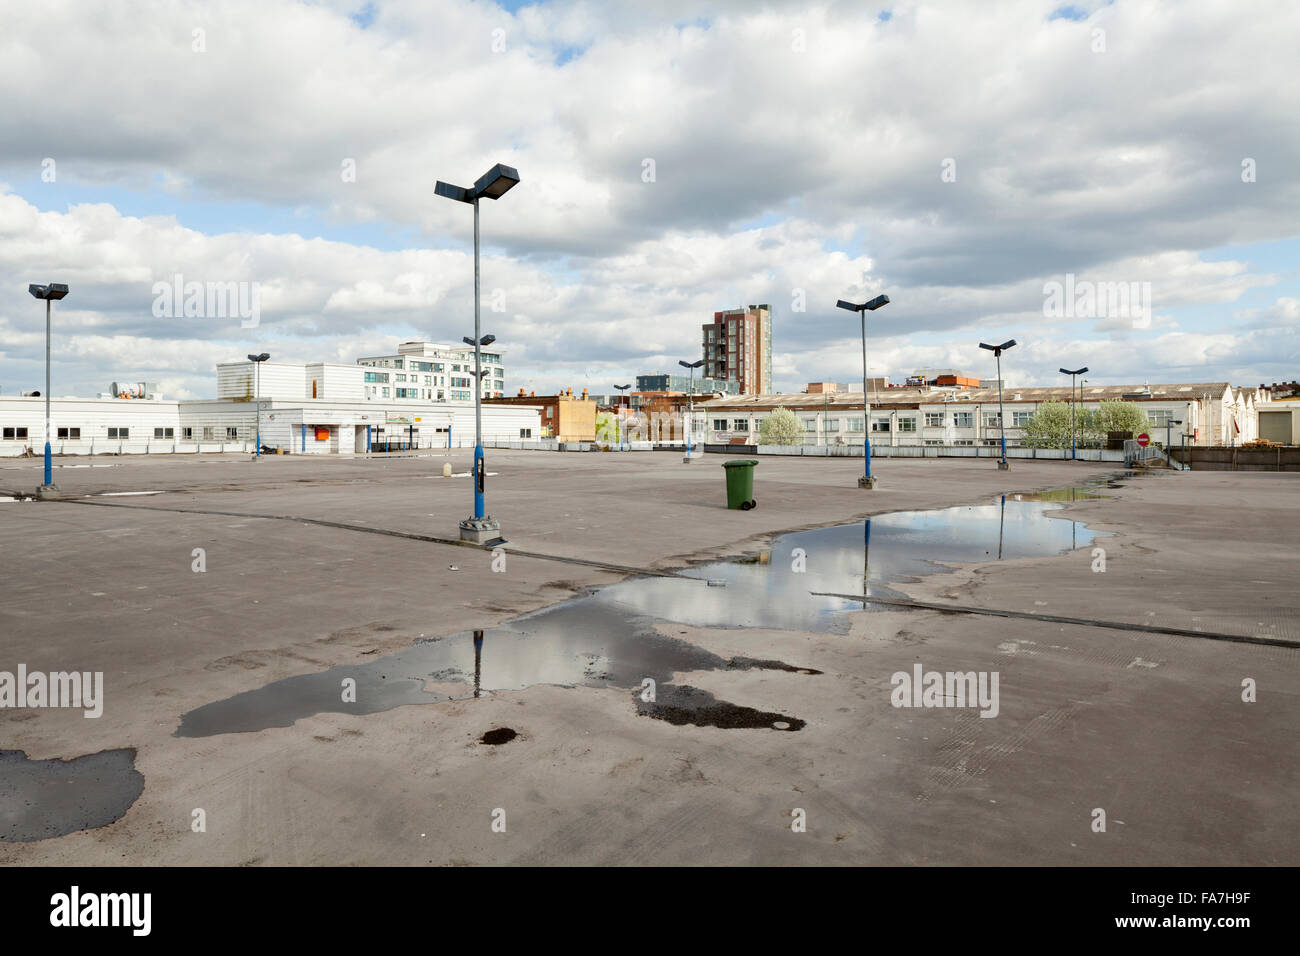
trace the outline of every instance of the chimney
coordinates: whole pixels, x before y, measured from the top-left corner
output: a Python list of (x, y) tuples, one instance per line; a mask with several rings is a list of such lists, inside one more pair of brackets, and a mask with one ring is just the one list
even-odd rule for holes
[(587, 400), (588, 394), (588, 390), (585, 386), (582, 392), (582, 398), (584, 401)]
[(530, 397), (536, 397), (536, 395), (535, 391), (531, 391), (529, 394)]
[(525, 397), (526, 393), (524, 389), (521, 386), (518, 393), (518, 397)]

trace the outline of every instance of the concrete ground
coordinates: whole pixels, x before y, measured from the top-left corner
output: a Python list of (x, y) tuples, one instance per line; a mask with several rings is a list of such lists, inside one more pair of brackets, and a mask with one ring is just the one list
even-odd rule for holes
[[(1073, 485), (1114, 469), (1062, 462), (1018, 462), (1002, 473), (990, 461), (881, 459), (877, 491), (857, 490), (855, 460), (762, 459), (752, 513), (725, 510), (720, 455), (685, 465), (676, 454), (489, 453), (488, 501), (513, 550), (597, 564), (512, 555), (503, 574), (483, 551), (361, 529), (453, 538), (472, 501), (469, 479), (440, 477), (444, 461), (466, 472), (468, 452), (405, 458), (320, 460), (298, 456), (61, 459), (55, 480), (74, 501), (0, 501), (0, 553), (6, 556), (0, 619), (0, 669), (104, 671), (107, 702), (99, 720), (68, 710), (0, 709), (0, 747), (47, 760), (133, 746), (145, 791), (120, 820), (107, 826), (31, 843), (0, 843), (0, 864), (798, 864), (1293, 865), (1300, 862), (1300, 816), (1295, 805), (1300, 676), (1296, 649), (923, 610), (856, 613), (850, 634), (676, 626), (677, 635), (722, 655), (774, 659), (823, 671), (819, 676), (754, 669), (678, 674), (678, 682), (808, 722), (798, 733), (685, 726), (639, 717), (628, 689), (539, 686), (477, 700), (409, 706), (371, 715), (321, 714), (286, 728), (198, 738), (172, 737), (182, 713), (283, 678), (371, 660), (425, 638), (488, 626), (624, 577), (598, 564), (659, 570), (762, 548), (773, 533), (845, 522), (881, 512), (990, 502), (996, 495)], [(1300, 640), (1295, 541), (1300, 528), (1300, 483), (1287, 473), (1145, 474), (1065, 512), (1115, 536), (1103, 539), (1107, 572), (1095, 573), (1092, 552), (961, 567), (899, 588), (924, 601)], [(928, 670), (999, 672), (1002, 712), (986, 720), (972, 710), (892, 708), (890, 676), (919, 662)], [(40, 461), (0, 459), (0, 494), (31, 491), (40, 480)], [(484, 731), (508, 725), (520, 735), (501, 747), (477, 743)], [(807, 832), (791, 831), (793, 809), (806, 811)], [(207, 832), (191, 831), (193, 810), (204, 809)], [(1242, 702), (1244, 679), (1257, 682), (1257, 701)], [(194, 548), (205, 549), (206, 572), (192, 571)], [(1106, 811), (1106, 832), (1092, 830), (1096, 808)], [(505, 811), (506, 833), (492, 830), (495, 810)], [(337, 528), (290, 519), (309, 518), (357, 526)]]

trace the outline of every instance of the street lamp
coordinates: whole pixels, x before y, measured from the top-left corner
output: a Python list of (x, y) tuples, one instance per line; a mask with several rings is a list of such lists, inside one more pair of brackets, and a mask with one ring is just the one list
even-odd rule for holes
[(1165, 451), (1166, 457), (1170, 462), (1172, 468), (1171, 441), (1171, 429), (1173, 425), (1180, 425), (1184, 422), (1180, 420), (1166, 419), (1166, 436)]
[(34, 298), (46, 300), (46, 353), (45, 410), (44, 479), (42, 486), (38, 489), (38, 493), (58, 491), (52, 480), (51, 419), (50, 403), (51, 373), (51, 302), (65, 297), (69, 292), (67, 284), (50, 283), (46, 285), (29, 284), (29, 292)]
[(480, 279), (479, 202), (481, 198), (498, 199), (521, 180), (516, 169), (497, 163), (468, 189), (440, 181), (435, 184), (435, 194), (453, 200), (471, 204), (474, 210), (473, 227), (474, 262), (474, 339), (465, 338), (466, 343), (475, 346), (475, 422), (476, 426), (475, 465), (475, 507), (473, 517), (460, 522), (460, 539), (483, 544), (494, 538), (500, 538), (500, 523), (484, 513), (485, 466), (482, 442), (481, 409), (482, 376), (481, 363), (481, 346), (495, 340), (493, 336), (482, 337), (480, 327)]
[(1071, 375), (1071, 460), (1077, 460), (1076, 448), (1075, 427), (1075, 376), (1078, 376), (1089, 371), (1089, 367), (1083, 367), (1077, 370), (1069, 370), (1062, 367), (1058, 370), (1063, 374)]
[(860, 488), (874, 489), (877, 480), (871, 475), (871, 456), (869, 435), (870, 431), (865, 330), (865, 311), (874, 311), (890, 302), (889, 296), (882, 294), (863, 304), (856, 304), (841, 300), (837, 300), (837, 307), (850, 311), (855, 311), (860, 314), (861, 324), (863, 366), (864, 444), (864, 459), (865, 467), (864, 476), (857, 481)]
[(704, 359), (689, 363), (683, 360), (679, 360), (679, 365), (688, 369), (690, 374), (690, 380), (688, 390), (688, 413), (685, 430), (686, 448), (684, 463), (691, 463), (691, 434), (693, 422), (693, 374), (695, 369), (701, 367), (704, 363)]
[(260, 365), (271, 357), (268, 353), (248, 354), (247, 358), (255, 365), (255, 384), (254, 388), (255, 398), (255, 419), (256, 423), (255, 432), (255, 456), (254, 461), (260, 460), (260, 450), (261, 446), (260, 435)]
[(997, 367), (999, 402), (999, 427), (1001, 442), (1001, 449), (1002, 455), (998, 465), (999, 470), (1009, 470), (1009, 464), (1006, 457), (1005, 423), (1002, 394), (1002, 378), (1000, 368), (1000, 357), (1003, 351), (1007, 350), (1016, 345), (1016, 341), (1013, 339), (996, 346), (980, 342), (979, 347), (994, 352), (997, 363)]
[(626, 423), (627, 417), (624, 413), (624, 401), (626, 398), (626, 391), (631, 388), (631, 383), (621, 385), (614, 385), (614, 388), (621, 393), (620, 404), (620, 418), (624, 420), (620, 424), (620, 450), (624, 450), (623, 446), (625, 441)]

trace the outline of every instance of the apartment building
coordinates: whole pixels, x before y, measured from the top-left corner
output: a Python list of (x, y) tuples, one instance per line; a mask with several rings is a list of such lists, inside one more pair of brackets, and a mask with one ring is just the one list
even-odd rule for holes
[(739, 393), (746, 395), (763, 395), (772, 391), (772, 326), (770, 305), (761, 304), (714, 313), (713, 321), (702, 325), (702, 347), (704, 364), (701, 369), (703, 377), (736, 383)]
[[(399, 344), (397, 354), (357, 358), (357, 364), (366, 367), (364, 382), (364, 398), (403, 401), (473, 403), (475, 362), (473, 346), (410, 341)], [(503, 350), (495, 345), (481, 350), (482, 369), (487, 373), (483, 376), (481, 392), (483, 398), (502, 397), (505, 388)]]
[(692, 391), (696, 394), (711, 394), (734, 395), (741, 393), (740, 383), (736, 381), (700, 376), (694, 376), (665, 373), (635, 376), (636, 389), (637, 393), (653, 393), (670, 392), (685, 394)]
[(522, 406), (535, 410), (539, 415), (539, 430), (522, 438), (554, 439), (563, 442), (587, 442), (595, 440), (598, 405), (596, 398), (583, 389), (580, 395), (575, 396), (572, 387), (558, 394), (538, 396), (534, 393), (525, 394), (522, 388), (516, 396), (503, 397), (499, 396), (484, 400), (484, 410), (496, 406)]

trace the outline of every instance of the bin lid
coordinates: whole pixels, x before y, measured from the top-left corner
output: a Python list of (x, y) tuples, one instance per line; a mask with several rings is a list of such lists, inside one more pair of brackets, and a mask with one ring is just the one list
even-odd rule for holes
[(722, 467), (726, 468), (750, 466), (756, 466), (759, 462), (756, 460), (733, 460), (722, 463)]

